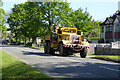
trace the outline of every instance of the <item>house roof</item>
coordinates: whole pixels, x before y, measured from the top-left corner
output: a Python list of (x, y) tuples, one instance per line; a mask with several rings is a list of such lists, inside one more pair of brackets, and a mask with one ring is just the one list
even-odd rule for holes
[(108, 20), (110, 24), (114, 24), (113, 23), (117, 17), (120, 23), (120, 14), (116, 14), (118, 15), (114, 15), (113, 17), (107, 17), (103, 23), (99, 25), (105, 25), (106, 21)]
[(109, 23), (113, 23), (114, 19), (110, 17), (108, 17), (108, 19)]
[(115, 16), (118, 18), (118, 19), (120, 23), (120, 15)]
[(114, 18), (114, 20), (113, 23), (117, 17), (118, 21), (119, 20), (120, 23), (120, 15), (115, 15)]
[(110, 24), (113, 24), (114, 20), (112, 17), (107, 17), (106, 20), (100, 25), (105, 25), (106, 21), (108, 20)]

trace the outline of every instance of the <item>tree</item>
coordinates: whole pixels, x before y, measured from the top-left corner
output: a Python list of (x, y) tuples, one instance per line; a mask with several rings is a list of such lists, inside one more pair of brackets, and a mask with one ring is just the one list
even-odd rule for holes
[(48, 29), (47, 30), (46, 34), (47, 33), (49, 32), (50, 34), (51, 27), (55, 26), (55, 24), (59, 25), (61, 25), (59, 24), (64, 25), (65, 22), (68, 22), (68, 20), (67, 20), (69, 16), (68, 15), (71, 10), (69, 7), (69, 4), (66, 2), (43, 2), (42, 4), (41, 2), (42, 9), (43, 10), (41, 10), (43, 15), (45, 24), (46, 24), (46, 28), (44, 29)]
[(20, 34), (30, 38), (32, 37), (33, 41), (34, 42), (36, 38), (37, 37), (39, 36), (43, 38), (43, 35), (44, 37), (47, 33), (49, 34), (51, 29), (55, 24), (56, 23), (58, 24), (64, 22), (68, 20), (66, 20), (68, 16), (67, 16), (70, 10), (68, 3), (60, 2), (30, 2), (32, 3), (26, 2), (27, 3), (23, 4), (14, 5), (14, 8), (12, 10), (12, 14), (11, 12), (9, 19), (8, 17), (8, 21), (7, 21), (10, 26), (11, 31), (14, 33), (16, 33), (16, 37), (18, 33), (20, 36)]
[(8, 17), (7, 23), (9, 24), (10, 28), (11, 31), (16, 34), (16, 37), (22, 35), (20, 36), (31, 38), (33, 39), (33, 43), (35, 41), (36, 37), (40, 37), (44, 39), (44, 36), (47, 34), (51, 34), (51, 27), (52, 29), (55, 25), (55, 24), (63, 26), (70, 26), (72, 25), (77, 27), (79, 31), (80, 30), (83, 31), (86, 36), (88, 36), (93, 28), (94, 28), (94, 22), (90, 19), (92, 19), (92, 16), (87, 12), (87, 8), (84, 13), (83, 11), (80, 7), (79, 9), (74, 11), (70, 8), (68, 3), (66, 2), (27, 2), (23, 4), (14, 5), (14, 8), (12, 10), (12, 14), (11, 12), (9, 19)]
[(10, 26), (11, 31), (14, 33), (16, 33), (16, 38), (18, 34), (18, 36), (24, 35), (26, 37), (33, 38), (33, 43), (35, 39), (38, 35), (39, 37), (41, 33), (42, 35), (43, 30), (41, 25), (42, 25), (40, 17), (41, 16), (40, 13), (38, 3), (32, 2), (31, 3), (25, 2), (27, 3), (23, 4), (14, 5), (14, 8), (12, 10), (12, 14), (11, 12), (9, 19), (8, 17), (8, 21), (7, 21)]
[(94, 27), (90, 33), (89, 37), (91, 38), (92, 37), (96, 37), (100, 38), (100, 24), (103, 22), (98, 21), (94, 21), (93, 19), (94, 24), (93, 27)]
[(3, 6), (3, 2), (0, 0), (0, 27), (2, 30), (3, 31), (7, 30), (6, 29), (5, 25), (4, 27), (5, 22), (4, 17), (6, 15), (5, 11), (1, 8)]
[[(89, 16), (91, 15), (87, 12), (87, 8), (84, 13), (83, 11), (80, 7), (79, 9), (71, 12), (70, 14), (72, 23), (73, 23), (73, 26), (75, 26), (79, 29), (77, 30), (82, 30), (80, 31), (84, 32), (85, 36), (86, 35), (87, 37), (93, 28), (92, 16)], [(80, 34), (80, 32), (77, 33)]]
[[(0, 38), (2, 39), (4, 35), (4, 33), (7, 29), (4, 24), (5, 24), (5, 19), (4, 18), (6, 14), (4, 10), (4, 9), (1, 8), (3, 6), (3, 2), (0, 0), (0, 35), (1, 33), (0, 37), (1, 36)], [(5, 32), (5, 34), (6, 34), (6, 33)]]

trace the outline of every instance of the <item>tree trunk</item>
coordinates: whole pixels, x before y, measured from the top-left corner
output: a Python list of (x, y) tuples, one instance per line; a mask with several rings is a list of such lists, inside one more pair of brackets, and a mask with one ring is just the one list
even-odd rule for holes
[(34, 43), (36, 39), (36, 37), (34, 35), (32, 38), (32, 43)]
[(16, 36), (16, 44), (18, 42), (18, 38)]
[(25, 38), (25, 42), (24, 42), (26, 45), (26, 36)]
[(30, 41), (30, 36), (29, 38), (29, 43)]

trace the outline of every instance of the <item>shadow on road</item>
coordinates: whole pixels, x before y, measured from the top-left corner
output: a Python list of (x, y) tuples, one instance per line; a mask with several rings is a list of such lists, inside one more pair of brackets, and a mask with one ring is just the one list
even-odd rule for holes
[(58, 54), (48, 54), (40, 52), (34, 52), (22, 51), (24, 55), (33, 55), (46, 56), (51, 56), (64, 57), (79, 57), (75, 55), (62, 56)]
[[(52, 78), (57, 78), (63, 80), (118, 80), (119, 72), (109, 70), (102, 68), (98, 67), (101, 66), (110, 67), (115, 68), (116, 65), (110, 64), (96, 63), (92, 64), (88, 62), (84, 63), (76, 62), (62, 62), (54, 64), (55, 63), (49, 62), (44, 63), (43, 64), (41, 63), (37, 64), (39, 63), (32, 65), (35, 66), (38, 70), (42, 71), (40, 70), (44, 70), (48, 72), (48, 75), (54, 77)], [(45, 67), (40, 67), (43, 66)]]
[(22, 51), (24, 55), (33, 55), (46, 56), (59, 56), (59, 54), (48, 54), (40, 52), (34, 52)]
[(9, 45), (0, 44), (0, 47), (21, 47), (23, 46), (15, 45), (11, 45), (7, 44)]
[(22, 51), (24, 55), (33, 55), (46, 56), (53, 56), (51, 55), (42, 53), (34, 52)]

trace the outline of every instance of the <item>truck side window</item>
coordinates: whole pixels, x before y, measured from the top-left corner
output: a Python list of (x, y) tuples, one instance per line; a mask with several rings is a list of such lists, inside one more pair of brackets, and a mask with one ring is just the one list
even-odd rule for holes
[(58, 37), (57, 35), (53, 35), (53, 39), (57, 41)]

